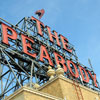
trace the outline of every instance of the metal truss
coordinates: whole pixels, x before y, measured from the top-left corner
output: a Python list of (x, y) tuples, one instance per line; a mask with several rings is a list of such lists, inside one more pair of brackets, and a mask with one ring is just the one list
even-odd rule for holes
[[(69, 43), (69, 48), (72, 49), (72, 53), (70, 53), (66, 51), (62, 47), (57, 46), (55, 39), (54, 41), (55, 43), (50, 42), (49, 39), (47, 32), (47, 30), (41, 26), (43, 35), (43, 37), (42, 37), (37, 33), (36, 22), (32, 20), (31, 19), (29, 16), (28, 18), (24, 18), (15, 25), (15, 26), (0, 18), (0, 22), (3, 22), (4, 23), (13, 28), (18, 34), (18, 38), (17, 40), (13, 40), (9, 39), (10, 46), (6, 45), (7, 44), (2, 43), (2, 32), (1, 23), (0, 24), (0, 84), (1, 88), (0, 93), (0, 100), (2, 100), (4, 97), (9, 95), (19, 88), (25, 85), (25, 84), (29, 84), (29, 85), (31, 88), (33, 83), (37, 83), (41, 85), (47, 81), (48, 81), (49, 78), (46, 73), (49, 65), (47, 60), (43, 59), (46, 61), (42, 62), (39, 60), (40, 52), (40, 47), (41, 45), (45, 45), (46, 48), (50, 55), (50, 59), (51, 57), (54, 65), (54, 68), (56, 68), (56, 64), (53, 53), (54, 51), (60, 54), (66, 60), (71, 59), (74, 63), (78, 63), (84, 67), (86, 67), (78, 62), (78, 58), (76, 55), (75, 50), (73, 45)], [(35, 45), (32, 45), (33, 51), (29, 50), (29, 52), (36, 52), (38, 56), (37, 57), (36, 59), (35, 59), (28, 55), (24, 53), (23, 54), (21, 39), (21, 34), (25, 34), (26, 35), (35, 41)], [(88, 70), (92, 71), (91, 69), (87, 68)], [(68, 76), (65, 77), (69, 78)]]

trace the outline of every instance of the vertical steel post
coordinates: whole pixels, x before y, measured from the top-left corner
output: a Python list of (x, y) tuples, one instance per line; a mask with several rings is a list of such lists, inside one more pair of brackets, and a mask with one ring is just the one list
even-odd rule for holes
[(32, 83), (33, 73), (33, 67), (34, 65), (32, 60), (31, 70), (30, 81), (30, 87), (32, 87)]
[(3, 81), (1, 75), (2, 77), (2, 74), (3, 70), (1, 64), (1, 60), (0, 62), (0, 74), (1, 86), (1, 93), (3, 93)]

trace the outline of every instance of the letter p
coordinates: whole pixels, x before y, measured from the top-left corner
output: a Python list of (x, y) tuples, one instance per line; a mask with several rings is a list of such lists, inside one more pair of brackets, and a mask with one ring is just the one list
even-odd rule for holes
[[(17, 39), (17, 34), (15, 30), (3, 23), (1, 24), (2, 26), (2, 42), (8, 45), (10, 45), (8, 41), (9, 41), (8, 38), (15, 40)], [(10, 33), (9, 34), (9, 32), (10, 32)]]

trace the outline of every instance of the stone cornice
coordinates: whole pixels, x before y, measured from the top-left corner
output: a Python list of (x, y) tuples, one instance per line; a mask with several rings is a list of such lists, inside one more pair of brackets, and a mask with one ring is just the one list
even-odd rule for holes
[(20, 93), (24, 91), (32, 93), (40, 96), (45, 97), (49, 99), (56, 100), (63, 100), (63, 99), (50, 95), (46, 93), (41, 92), (37, 90), (33, 89), (29, 87), (24, 86), (22, 87), (14, 92), (14, 93), (4, 99), (5, 100), (9, 100), (14, 97), (18, 95)]

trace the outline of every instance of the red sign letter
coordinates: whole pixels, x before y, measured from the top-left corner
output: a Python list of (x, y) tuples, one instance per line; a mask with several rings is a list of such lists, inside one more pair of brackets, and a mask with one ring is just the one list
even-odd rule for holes
[(68, 49), (68, 41), (64, 36), (60, 35), (63, 46), (64, 49), (71, 53), (73, 51), (70, 49)]
[(44, 24), (32, 16), (31, 19), (35, 21), (36, 21), (36, 23), (38, 34), (41, 34), (39, 35), (43, 36), (41, 28), (41, 24), (44, 28)]
[[(69, 70), (73, 77), (74, 76), (76, 78), (80, 77), (79, 76), (79, 74), (76, 66), (72, 61), (68, 60), (67, 61), (67, 65), (69, 69)], [(75, 73), (73, 73), (72, 68), (73, 67), (74, 67)], [(70, 66), (71, 65), (73, 66)]]
[(49, 38), (52, 43), (53, 41), (54, 43), (53, 38), (55, 38), (58, 46), (60, 46), (60, 44), (58, 36), (56, 31), (54, 31), (52, 32), (56, 35), (51, 34), (51, 32), (50, 27), (46, 26), (49, 37)]
[(31, 41), (29, 42), (34, 43), (34, 41), (28, 37), (22, 34), (21, 33), (23, 47), (23, 52), (35, 58), (36, 56), (35, 52), (34, 54), (28, 52), (28, 48), (30, 48), (32, 50), (31, 44), (28, 42), (26, 42), (26, 40)]
[[(79, 65), (80, 72), (82, 76), (83, 81), (87, 83), (89, 82), (89, 78), (88, 74), (84, 68), (80, 66)], [(84, 75), (85, 75), (85, 76), (84, 77)]]
[(88, 71), (91, 77), (94, 82), (95, 87), (98, 87), (96, 81), (96, 76), (95, 72), (93, 76), (90, 71)]
[(57, 66), (59, 64), (63, 65), (64, 71), (67, 72), (67, 67), (66, 67), (64, 58), (60, 55), (58, 53), (54, 52), (54, 54)]
[[(3, 38), (2, 42), (8, 45), (10, 45), (8, 42), (8, 38), (15, 40), (17, 39), (17, 34), (15, 30), (8, 26), (3, 23), (1, 24), (2, 26), (2, 30)], [(9, 33), (8, 35), (8, 31), (12, 34), (10, 35)]]
[(45, 47), (46, 46), (41, 45), (40, 57), (40, 61), (44, 62), (43, 61), (43, 58), (47, 59), (50, 65), (53, 66), (53, 64), (47, 51)]

